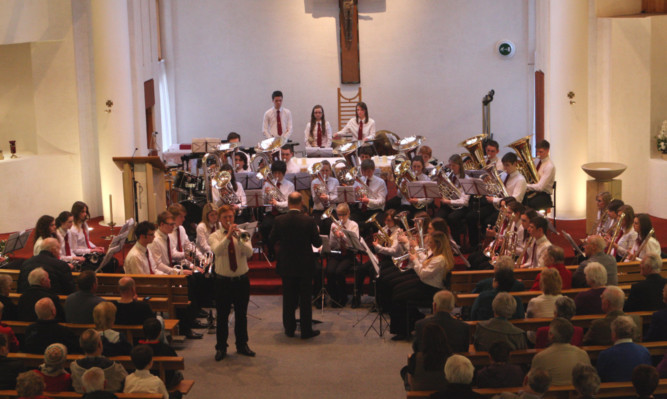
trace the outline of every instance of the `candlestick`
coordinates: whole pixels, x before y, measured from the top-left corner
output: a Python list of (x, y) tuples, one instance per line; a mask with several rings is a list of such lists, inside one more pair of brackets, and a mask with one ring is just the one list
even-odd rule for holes
[(109, 197), (109, 201), (110, 215), (110, 221), (109, 225), (113, 226), (113, 213), (112, 200), (112, 196), (110, 193)]

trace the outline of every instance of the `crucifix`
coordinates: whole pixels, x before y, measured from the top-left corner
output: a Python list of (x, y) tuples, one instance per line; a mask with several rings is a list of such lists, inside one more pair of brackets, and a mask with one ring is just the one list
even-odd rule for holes
[(341, 71), (341, 83), (355, 84), (360, 82), (359, 42), (358, 17), (357, 0), (339, 0), (340, 16), (339, 20), (340, 26), (340, 49)]

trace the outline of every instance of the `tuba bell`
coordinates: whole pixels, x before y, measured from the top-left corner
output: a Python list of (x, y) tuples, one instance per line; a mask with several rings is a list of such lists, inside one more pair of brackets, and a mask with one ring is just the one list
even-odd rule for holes
[(513, 148), (519, 158), (519, 170), (524, 176), (528, 184), (535, 184), (539, 181), (539, 177), (531, 155), (530, 136), (526, 136), (511, 143), (507, 147)]
[(483, 168), (489, 173), (482, 177), (487, 189), (494, 197), (498, 197), (503, 198), (510, 196), (509, 195), (505, 186), (497, 171), (495, 164), (491, 163)]
[[(472, 163), (471, 161), (473, 167), (471, 169), (483, 169), (485, 164), (484, 159), (484, 155), (483, 142), (489, 136), (486, 134), (481, 134), (469, 138), (459, 143), (459, 147), (460, 145), (468, 150)], [(464, 169), (469, 170), (468, 167)]]
[(228, 170), (224, 170), (219, 172), (212, 178), (211, 183), (211, 189), (217, 189), (220, 194), (220, 196), (222, 203), (228, 205), (237, 204), (240, 202), (238, 196), (236, 195), (234, 187), (232, 185), (232, 175)]

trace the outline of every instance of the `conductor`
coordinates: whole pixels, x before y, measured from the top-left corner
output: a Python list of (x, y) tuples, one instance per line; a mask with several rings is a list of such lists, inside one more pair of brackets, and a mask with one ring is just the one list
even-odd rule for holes
[(312, 309), (311, 304), (313, 273), (315, 266), (315, 257), (311, 246), (320, 247), (322, 243), (316, 222), (309, 216), (301, 212), (302, 204), (302, 195), (298, 192), (292, 192), (288, 197), (288, 212), (276, 218), (270, 237), (271, 241), (277, 245), (277, 273), (282, 277), (283, 291), (283, 326), (288, 337), (294, 337), (296, 327), (295, 310), (300, 304), (301, 339), (307, 339), (319, 335), (321, 331), (312, 329)]

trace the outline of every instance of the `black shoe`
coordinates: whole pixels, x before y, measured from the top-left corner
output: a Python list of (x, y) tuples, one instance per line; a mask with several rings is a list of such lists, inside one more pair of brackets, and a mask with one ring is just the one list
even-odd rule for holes
[(321, 334), (319, 330), (311, 330), (310, 332), (304, 333), (301, 334), (301, 339), (307, 339), (315, 337)]
[(198, 320), (194, 320), (191, 324), (191, 328), (200, 329), (208, 328), (208, 323), (202, 323), (202, 322)]
[(246, 356), (251, 357), (255, 357), (256, 353), (251, 350), (247, 344), (242, 345), (244, 346), (238, 347), (237, 348), (237, 353)]
[(392, 341), (400, 341), (405, 340), (407, 339), (407, 335), (402, 334), (398, 334), (391, 338)]
[(295, 336), (295, 332), (293, 331), (285, 331), (285, 334), (286, 336), (291, 338)]
[(226, 357), (226, 350), (216, 350), (215, 357), (215, 361), (220, 361)]
[(353, 297), (351, 304), (351, 308), (355, 309), (360, 307), (360, 298), (358, 297)]
[(189, 331), (184, 334), (186, 338), (191, 339), (201, 339), (203, 338), (203, 334), (201, 334), (191, 331)]

